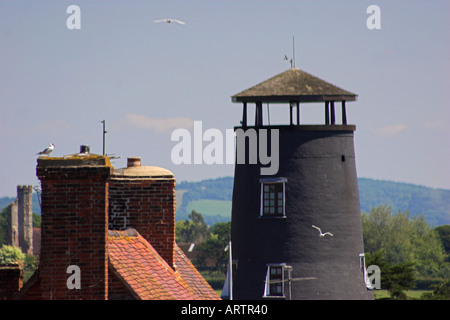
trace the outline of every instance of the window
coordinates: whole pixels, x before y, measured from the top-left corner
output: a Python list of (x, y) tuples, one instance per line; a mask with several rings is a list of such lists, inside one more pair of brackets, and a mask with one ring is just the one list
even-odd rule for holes
[(269, 283), (269, 295), (272, 296), (282, 296), (283, 294), (283, 267), (281, 266), (272, 266), (274, 267), (269, 267), (270, 272)]
[(284, 298), (285, 296), (284, 290), (285, 276), (285, 270), (291, 270), (292, 268), (287, 266), (284, 264), (271, 264), (267, 266), (266, 281), (264, 293), (264, 297), (280, 297)]
[(260, 216), (278, 216), (285, 217), (285, 182), (288, 180), (284, 178), (271, 178), (267, 179), (261, 179), (261, 209)]

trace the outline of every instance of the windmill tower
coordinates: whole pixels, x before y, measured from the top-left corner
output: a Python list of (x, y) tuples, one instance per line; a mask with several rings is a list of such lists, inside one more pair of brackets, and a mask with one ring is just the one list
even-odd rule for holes
[[(245, 137), (245, 163), (236, 163), (235, 170), (232, 211), (231, 237), (233, 248), (233, 298), (238, 300), (247, 299), (371, 299), (364, 280), (363, 242), (353, 136), (356, 126), (347, 124), (346, 101), (356, 101), (357, 95), (337, 87), (299, 69), (292, 68), (232, 97), (232, 102), (243, 103), (243, 114), (241, 124), (235, 131), (242, 130), (250, 138), (250, 131), (256, 133), (259, 149), (263, 130), (267, 130), (263, 137), (278, 138), (278, 150), (267, 140), (267, 154), (279, 151), (278, 170), (275, 174), (264, 175), (261, 169), (268, 166), (259, 161), (255, 164), (250, 162), (253, 152), (251, 139)], [(314, 103), (325, 108), (324, 124), (303, 126), (300, 121), (300, 108), (302, 103)], [(290, 123), (283, 125), (271, 125), (263, 122), (263, 104), (277, 104), (276, 108), (290, 107)], [(250, 125), (247, 117), (247, 104), (255, 104), (255, 123)], [(341, 107), (342, 123), (337, 124), (335, 106), (338, 102)], [(312, 226), (320, 228), (321, 232)]]

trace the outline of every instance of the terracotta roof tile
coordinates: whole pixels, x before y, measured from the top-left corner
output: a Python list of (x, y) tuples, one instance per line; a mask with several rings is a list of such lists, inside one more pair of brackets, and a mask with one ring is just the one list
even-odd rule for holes
[(187, 300), (210, 299), (220, 299), (217, 295), (192, 264), (185, 256), (183, 252), (176, 245), (175, 254), (175, 262), (177, 267), (175, 271), (165, 262), (151, 245), (135, 229), (130, 229), (123, 231), (110, 231), (107, 240), (108, 253), (110, 268), (136, 299), (149, 300)]

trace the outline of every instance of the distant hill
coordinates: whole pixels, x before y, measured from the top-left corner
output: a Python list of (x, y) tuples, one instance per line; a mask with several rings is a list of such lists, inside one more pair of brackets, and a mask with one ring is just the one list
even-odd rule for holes
[[(431, 226), (450, 224), (450, 190), (442, 189), (436, 189), (412, 184), (364, 178), (358, 178), (361, 210), (368, 212), (374, 207), (384, 204), (392, 207), (394, 213), (400, 211), (408, 211), (411, 216), (423, 214)], [(186, 220), (189, 213), (193, 210), (200, 212), (204, 217), (207, 224), (211, 225), (217, 222), (229, 221), (231, 216), (231, 206), (234, 177), (224, 177), (222, 178), (204, 180), (197, 182), (188, 182), (184, 181), (177, 184), (176, 189), (177, 205), (176, 220)], [(16, 198), (4, 197), (0, 199), (0, 208), (5, 207)], [(33, 198), (33, 211), (40, 214), (40, 209), (35, 192)]]
[(230, 220), (231, 216), (231, 206), (234, 177), (225, 177), (221, 178), (204, 180), (197, 182), (185, 182), (178, 183), (176, 187), (177, 203), (176, 220), (183, 220), (187, 219), (190, 212), (194, 210), (202, 214), (207, 224), (211, 225), (218, 222), (225, 222)]
[(409, 212), (411, 216), (423, 214), (428, 224), (434, 226), (450, 224), (450, 190), (442, 189), (436, 189), (418, 185), (381, 180), (377, 180), (364, 178), (358, 178), (358, 182), (360, 194), (360, 202), (361, 210), (366, 211), (370, 211), (372, 207), (377, 206), (381, 204), (385, 204), (392, 207), (394, 214), (399, 210)]
[[(366, 178), (358, 178), (358, 182), (360, 194), (360, 202), (361, 210), (368, 212), (374, 207), (384, 204), (392, 207), (394, 213), (400, 211), (408, 211), (411, 216), (423, 214), (430, 225), (434, 226), (450, 224), (450, 190), (440, 189), (435, 189), (418, 185), (381, 180), (370, 179)], [(225, 178), (210, 179), (197, 182), (182, 182), (177, 185), (177, 220), (182, 220), (187, 219), (189, 213), (193, 210), (200, 212), (204, 217), (206, 223), (211, 224), (221, 221), (229, 221), (231, 214), (231, 206), (233, 186), (233, 177), (223, 177)]]
[[(32, 198), (32, 209), (34, 213), (40, 214), (41, 212), (40, 206), (38, 201), (37, 194), (35, 193), (33, 193)], [(16, 199), (16, 197), (1, 197), (0, 200), (0, 210), (8, 206), (10, 203), (15, 201)]]

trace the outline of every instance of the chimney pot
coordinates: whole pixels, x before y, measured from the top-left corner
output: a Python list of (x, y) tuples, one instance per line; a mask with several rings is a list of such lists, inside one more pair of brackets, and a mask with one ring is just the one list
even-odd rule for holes
[(81, 145), (80, 148), (80, 153), (90, 153), (90, 146), (86, 145)]
[(127, 158), (127, 167), (140, 167), (141, 165), (141, 158), (139, 157), (129, 157), (131, 158)]

